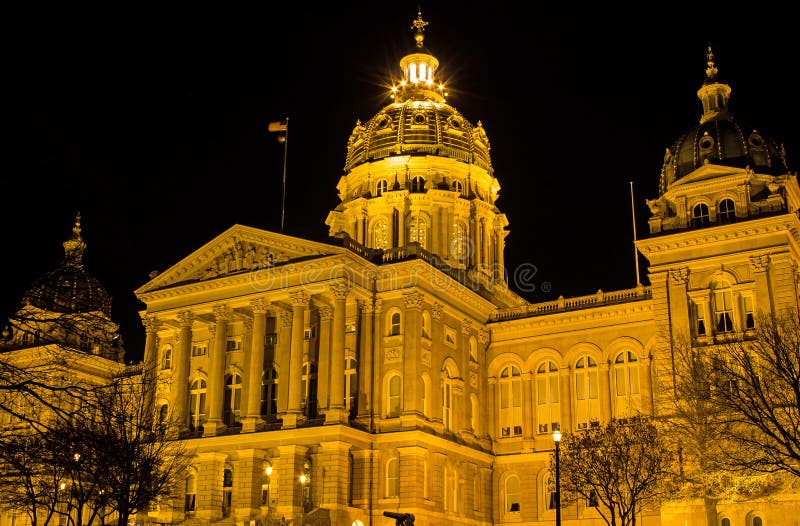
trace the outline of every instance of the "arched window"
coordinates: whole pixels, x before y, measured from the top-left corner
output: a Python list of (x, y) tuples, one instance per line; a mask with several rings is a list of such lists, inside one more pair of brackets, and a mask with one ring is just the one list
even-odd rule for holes
[(207, 387), (206, 381), (202, 378), (198, 378), (191, 383), (190, 388), (190, 402), (189, 407), (190, 415), (190, 431), (202, 431), (202, 426), (205, 421), (205, 414)]
[(555, 362), (551, 361), (547, 361), (539, 365), (536, 371), (536, 407), (537, 429), (538, 433), (548, 434), (560, 428), (560, 402), (559, 379), (559, 370)]
[(391, 418), (400, 416), (401, 410), (401, 379), (400, 375), (394, 374), (389, 379), (387, 383), (387, 417)]
[(730, 519), (726, 517), (727, 518), (722, 518), (721, 522), (721, 526), (731, 526), (731, 521)]
[(355, 416), (358, 394), (358, 377), (357, 362), (355, 358), (351, 357), (347, 357), (345, 360), (345, 368), (344, 372), (345, 376), (345, 382), (344, 401), (346, 409), (354, 416)]
[(476, 338), (474, 336), (470, 336), (468, 343), (469, 343), (469, 358), (470, 362), (474, 363), (478, 363), (478, 347)]
[(616, 357), (614, 363), (614, 373), (616, 396), (616, 417), (619, 419), (626, 419), (636, 415), (640, 410), (640, 393), (638, 360), (635, 354), (630, 351), (622, 351)]
[(167, 370), (171, 369), (172, 359), (172, 347), (168, 346), (163, 349), (162, 364), (162, 369)]
[(223, 420), (227, 426), (235, 426), (241, 422), (241, 405), (242, 383), (241, 376), (237, 373), (232, 373), (226, 377), (225, 386), (223, 412)]
[(305, 362), (302, 367), (301, 382), (301, 409), (304, 415), (308, 418), (312, 418), (316, 416), (316, 397), (317, 383), (316, 364), (309, 362)]
[(717, 215), (718, 222), (723, 223), (727, 223), (731, 222), (735, 220), (735, 205), (733, 199), (724, 199), (719, 202), (718, 206)]
[(158, 422), (159, 425), (163, 425), (167, 424), (168, 414), (169, 409), (167, 404), (165, 403), (161, 405), (159, 409)]
[(505, 480), (504, 491), (504, 511), (507, 513), (516, 513), (520, 512), (521, 502), (520, 479), (515, 475), (511, 475)]
[(262, 376), (261, 415), (269, 419), (273, 419), (277, 417), (278, 385), (279, 380), (277, 371), (273, 366), (265, 369)]
[(734, 317), (733, 308), (732, 289), (730, 283), (724, 280), (719, 280), (712, 285), (712, 294), (716, 333), (725, 333), (734, 331), (733, 322)]
[(431, 338), (431, 318), (430, 314), (427, 310), (423, 310), (422, 317), (422, 330), (421, 328), (422, 337), (429, 339)]
[(388, 460), (386, 468), (386, 497), (399, 497), (399, 460), (397, 457), (393, 457)]
[(380, 249), (388, 249), (391, 245), (390, 235), (388, 221), (384, 218), (380, 218), (373, 224), (373, 248)]
[(223, 490), (222, 513), (223, 517), (229, 517), (232, 507), (233, 483), (233, 470), (229, 467), (225, 467), (223, 474)]
[(463, 193), (463, 186), (461, 182), (459, 181), (453, 181), (451, 185), (452, 190), (461, 194)]
[(416, 193), (420, 192), (424, 192), (425, 188), (425, 178), (417, 176), (412, 179), (411, 184), (411, 191)]
[(576, 361), (575, 372), (576, 414), (577, 429), (585, 429), (599, 425), (599, 398), (598, 369), (596, 361), (591, 356), (582, 356)]
[(380, 196), (387, 191), (388, 187), (388, 183), (387, 181), (382, 179), (377, 182), (376, 187), (376, 196)]
[(392, 336), (401, 334), (401, 315), (399, 311), (396, 310), (389, 313), (389, 326), (388, 335)]
[(197, 479), (195, 473), (191, 473), (186, 477), (184, 511), (187, 513), (194, 512), (196, 508)]
[(503, 438), (522, 435), (522, 422), (521, 383), (520, 370), (514, 366), (507, 366), (501, 372), (499, 381), (500, 399), (500, 436)]
[(546, 507), (549, 510), (555, 510), (558, 506), (557, 498), (555, 490), (555, 483), (551, 474), (547, 474), (543, 480), (543, 490)]
[(702, 203), (697, 205), (693, 208), (692, 215), (692, 226), (696, 228), (706, 226), (709, 224), (709, 213), (708, 206)]
[(427, 236), (428, 224), (424, 217), (414, 216), (409, 220), (408, 239), (409, 242), (418, 242), (422, 248), (427, 248)]
[(451, 247), (451, 254), (452, 258), (459, 262), (464, 262), (467, 255), (467, 242), (466, 229), (462, 223), (458, 222), (453, 224)]
[(442, 421), (445, 431), (453, 431), (453, 401), (454, 379), (452, 378), (449, 370), (446, 367), (442, 372)]
[(763, 521), (761, 517), (759, 516), (755, 516), (752, 520), (752, 526), (763, 526)]

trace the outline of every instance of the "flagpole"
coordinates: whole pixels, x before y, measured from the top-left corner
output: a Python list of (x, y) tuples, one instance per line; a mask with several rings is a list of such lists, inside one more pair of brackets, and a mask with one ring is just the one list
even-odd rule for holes
[(638, 251), (636, 247), (637, 236), (636, 231), (636, 224), (634, 202), (633, 186), (633, 182), (630, 180), (631, 207), (633, 230), (634, 254), (635, 263), (636, 281), (637, 288), (641, 285), (640, 278), (639, 266), (638, 257)]
[(284, 231), (285, 201), (286, 189), (286, 166), (287, 162), (288, 140), (288, 129), (289, 119), (290, 118), (286, 117), (285, 131), (284, 138), (284, 148), (283, 171), (282, 191), (281, 214), (281, 223), (280, 230), (282, 234)]

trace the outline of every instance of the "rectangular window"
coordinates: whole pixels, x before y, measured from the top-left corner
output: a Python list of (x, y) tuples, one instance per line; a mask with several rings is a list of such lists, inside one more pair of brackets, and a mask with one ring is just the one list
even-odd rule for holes
[(226, 344), (226, 352), (241, 351), (241, 337), (234, 337), (232, 338), (228, 338)]
[(277, 334), (273, 333), (269, 334), (265, 334), (265, 345), (268, 346), (275, 346), (277, 343), (278, 337), (277, 339)]
[(745, 325), (745, 329), (752, 329), (755, 327), (753, 307), (753, 301), (752, 297), (748, 296), (743, 296), (744, 307)]
[(207, 354), (207, 350), (208, 346), (207, 343), (199, 343), (192, 346), (192, 356), (195, 357), (204, 356)]
[(444, 329), (444, 341), (448, 346), (455, 347), (456, 343), (457, 334), (455, 330), (451, 327), (445, 326)]
[(694, 304), (695, 315), (696, 325), (696, 336), (704, 336), (708, 333), (706, 332), (705, 311), (705, 304), (700, 303), (698, 304)]
[(185, 497), (185, 509), (184, 507), (185, 512), (194, 512), (196, 503), (196, 494), (186, 494)]

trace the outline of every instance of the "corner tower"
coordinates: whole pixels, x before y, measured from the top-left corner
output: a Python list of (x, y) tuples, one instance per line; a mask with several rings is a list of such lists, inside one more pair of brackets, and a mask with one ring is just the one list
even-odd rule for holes
[(337, 186), (341, 203), (325, 219), (331, 236), (347, 236), (370, 249), (401, 250), (416, 244), (455, 269), (473, 271), (492, 281), (504, 281), (503, 266), (507, 218), (495, 205), (500, 187), (491, 165), (489, 140), (480, 121), (474, 125), (448, 104), (446, 86), (435, 77), (439, 62), (424, 46), (426, 23), (419, 12), (411, 27), (414, 32), (415, 49), (400, 60), (402, 79), (392, 85), (390, 96), (392, 101), (364, 124), (358, 120), (348, 141), (344, 173)]

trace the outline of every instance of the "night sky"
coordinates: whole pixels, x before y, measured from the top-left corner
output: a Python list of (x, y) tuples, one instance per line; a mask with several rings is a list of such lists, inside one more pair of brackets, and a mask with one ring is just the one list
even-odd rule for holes
[[(410, 25), (419, 3), (399, 2), (286, 3), (250, 11), (192, 5), (181, 11), (140, 7), (112, 12), (71, 10), (4, 18), (1, 74), (3, 82), (0, 204), (3, 238), (0, 277), (0, 320), (15, 312), (29, 283), (60, 263), (76, 211), (82, 213), (87, 266), (114, 298), (112, 317), (121, 325), (130, 361), (139, 359), (144, 340), (133, 290), (145, 283), (151, 270), (163, 271), (235, 223), (279, 231), (283, 148), (267, 130), (268, 122), (290, 117), (285, 234), (327, 241), (326, 215), (338, 202), (335, 186), (342, 173), (348, 137), (357, 119), (366, 121), (388, 102), (389, 79), (399, 77), (398, 59), (414, 49)], [(602, 5), (588, 9), (575, 5), (544, 9), (520, 2), (434, 2), (422, 2), (423, 18), (429, 22), (425, 45), (441, 61), (438, 73), (449, 85), (449, 102), (474, 124), (480, 119), (491, 141), (493, 166), (502, 188), (497, 204), (510, 221), (506, 261), (512, 288), (515, 268), (532, 265), (537, 269), (522, 296), (539, 301), (635, 286), (629, 181), (633, 181), (638, 236), (647, 236), (647, 198), (655, 198), (665, 148), (699, 121), (701, 110), (696, 93), (705, 75), (705, 46), (711, 41), (722, 80), (732, 86), (731, 110), (739, 120), (786, 144), (790, 166), (796, 171), (800, 153), (796, 76), (798, 49), (792, 14), (764, 4), (750, 6), (758, 12), (716, 13), (722, 4), (682, 8), (676, 4), (651, 4), (636, 13)]]

